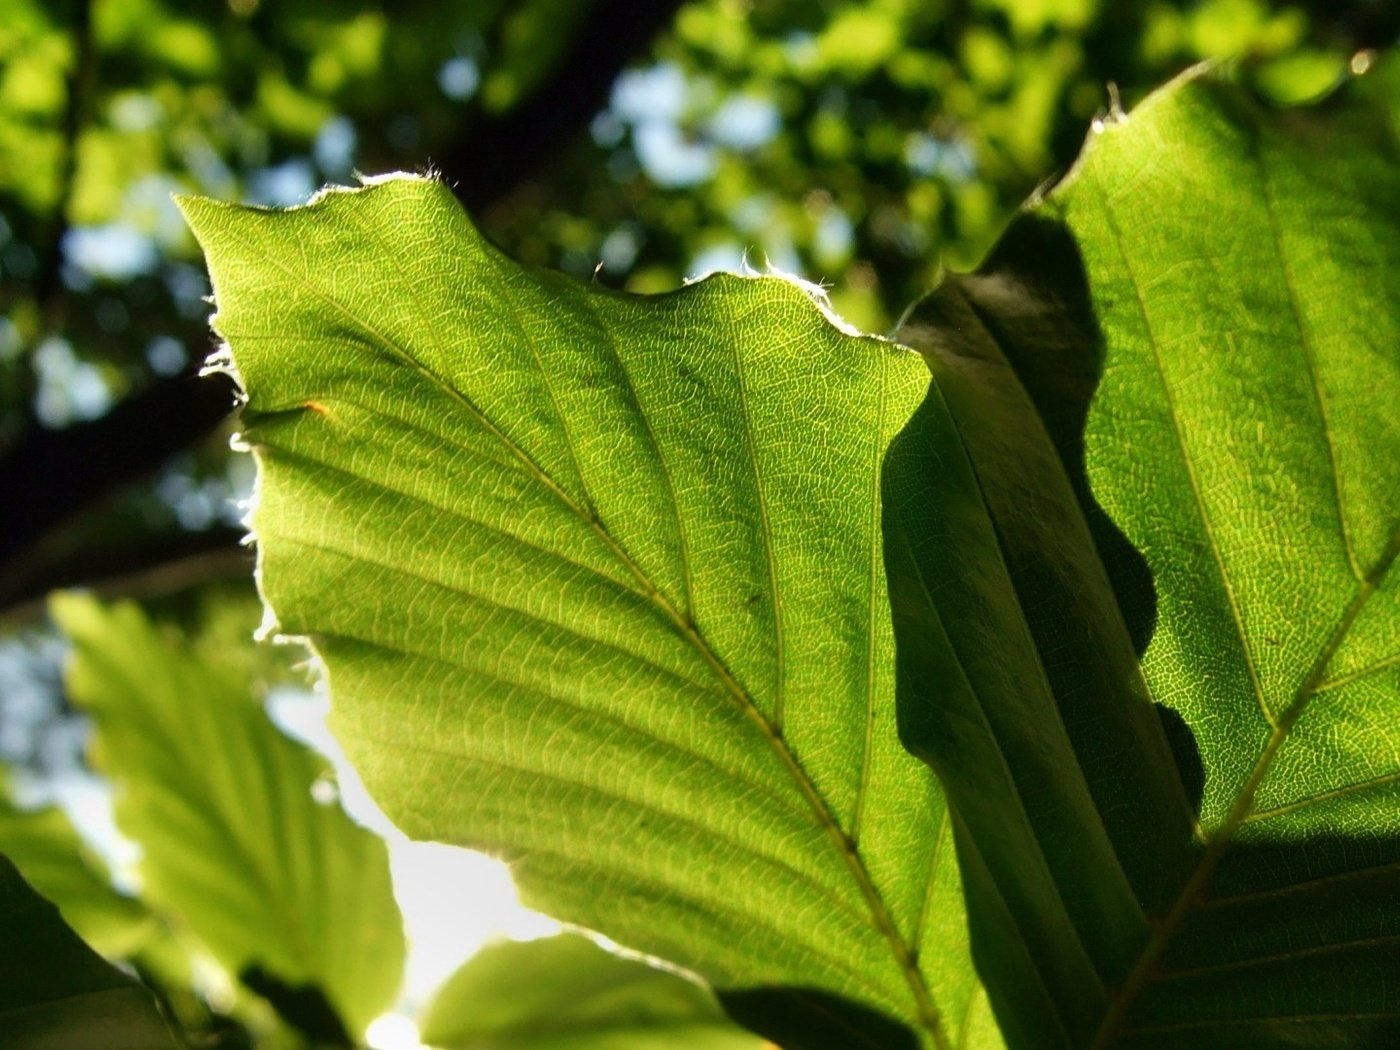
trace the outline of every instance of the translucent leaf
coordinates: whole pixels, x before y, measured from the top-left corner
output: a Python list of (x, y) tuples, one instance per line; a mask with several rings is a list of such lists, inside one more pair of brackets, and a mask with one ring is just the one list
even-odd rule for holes
[(795, 1000), (823, 1010), (825, 1045), (950, 1045), (968, 1012), (986, 1010), (967, 961), (963, 913), (942, 798), (929, 771), (901, 750), (894, 727), (891, 627), (881, 564), (877, 490), (881, 457), (927, 383), (921, 361), (900, 347), (843, 334), (792, 281), (718, 276), (661, 297), (628, 297), (513, 264), (480, 238), (444, 186), (398, 176), (280, 213), (188, 200), (182, 204), (209, 258), (223, 334), (249, 398), (243, 433), (260, 466), (260, 499), (254, 514), (263, 594), (286, 634), (307, 636), (328, 670), (335, 732), (387, 813), (411, 835), (481, 848), (507, 857), (530, 904), (703, 975), (749, 1024), (801, 1046), (783, 1018)]
[(486, 947), (448, 978), (427, 1009), (421, 1027), (423, 1041), (442, 1050), (727, 1050), (762, 1050), (760, 1041), (732, 1025), (707, 989), (686, 978), (606, 950), (584, 936), (567, 934), (525, 942), (503, 942)]

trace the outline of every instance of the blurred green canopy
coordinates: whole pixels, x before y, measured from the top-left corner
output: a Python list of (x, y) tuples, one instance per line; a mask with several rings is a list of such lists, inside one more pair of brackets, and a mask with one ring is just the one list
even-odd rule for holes
[(827, 285), (836, 309), (863, 330), (884, 331), (943, 268), (974, 263), (1019, 203), (1070, 162), (1093, 116), (1204, 58), (1236, 61), (1264, 90), (1285, 101), (1324, 92), (1347, 66), (1400, 33), (1400, 9), (1378, 0), (1331, 4), (1166, 0), (1129, 4), (1092, 0), (659, 0), (557, 0), (372, 3), (301, 0), (9, 0), (0, 28), (0, 615), (13, 624), (39, 616), (41, 596), (56, 585), (101, 583), (136, 594), (248, 569), (233, 499), (250, 485), (246, 465), (226, 453), (234, 389), (225, 377), (196, 378), (209, 351), (207, 283), (170, 194), (185, 191), (267, 205), (302, 202), (320, 185), (389, 170), (434, 171), (457, 191), (495, 240), (520, 259), (636, 291), (664, 290), (708, 269), (779, 268)]

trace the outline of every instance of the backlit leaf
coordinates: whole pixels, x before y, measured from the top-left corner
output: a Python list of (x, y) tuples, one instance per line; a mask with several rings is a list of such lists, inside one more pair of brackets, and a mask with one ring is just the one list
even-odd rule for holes
[[(891, 588), (900, 643), (902, 728), (911, 746), (941, 770), (962, 820), (960, 844), (978, 961), (1011, 1043), (1031, 1047), (1372, 1047), (1400, 1040), (1400, 586), (1392, 569), (1400, 540), (1400, 164), (1381, 83), (1360, 83), (1316, 109), (1270, 110), (1219, 78), (1195, 72), (1095, 133), (1069, 179), (1019, 221), (978, 275), (952, 280), (919, 310), (907, 335), (925, 350), (940, 388), (896, 445), (887, 480)], [(1147, 557), (1147, 577), (1109, 522)], [(966, 453), (946, 455), (948, 432), (957, 433)]]
[[(95, 722), (95, 763), (115, 782), (117, 823), (142, 849), (143, 898), (148, 905), (187, 924), (225, 967), (286, 1012), (300, 987), (325, 998), (351, 1034), (360, 1032), (393, 1001), (401, 978), (404, 953), (402, 922), (391, 892), (386, 847), (376, 835), (354, 824), (334, 800), (314, 798), (313, 789), (328, 776), (328, 763), (277, 730), (256, 698), (238, 644), (250, 628), (223, 638), (190, 639), (160, 630), (132, 603), (105, 607), (87, 595), (59, 594), (51, 600), (52, 615), (76, 648), (65, 678), (70, 693)], [(333, 1022), (299, 1009), (306, 1016), (286, 1017), (291, 1023), (323, 1028)]]
[[(333, 702), (332, 726), (385, 810), (406, 832), (503, 854), (532, 905), (702, 974), (747, 1022), (799, 1045), (899, 1046), (901, 1024), (924, 1046), (951, 1046), (968, 1016), (986, 1016), (966, 955), (963, 914), (943, 801), (930, 772), (901, 750), (894, 728), (891, 629), (880, 555), (878, 464), (927, 384), (922, 362), (902, 348), (840, 332), (793, 282), (718, 276), (661, 297), (629, 297), (515, 265), (477, 235), (445, 186), (400, 176), (279, 213), (187, 200), (182, 204), (210, 261), (221, 332), (249, 397), (243, 432), (261, 467), (255, 519), (263, 594), (286, 634), (307, 636), (326, 666)], [(774, 1020), (796, 1001), (823, 1020), (818, 1044)]]

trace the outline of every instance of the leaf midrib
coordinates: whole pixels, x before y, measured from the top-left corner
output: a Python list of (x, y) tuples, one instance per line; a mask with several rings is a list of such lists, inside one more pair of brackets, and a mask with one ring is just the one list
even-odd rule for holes
[[(910, 990), (920, 1023), (941, 1050), (948, 1050), (948, 1039), (913, 950), (901, 936), (855, 842), (847, 834), (787, 744), (779, 727), (773, 724), (710, 646), (693, 621), (680, 613), (620, 543), (611, 534), (595, 511), (582, 508), (524, 449), (515, 442), (470, 399), (422, 363), (417, 357), (315, 285), (307, 276), (290, 268), (271, 251), (262, 257), (318, 299), (379, 342), (389, 352), (466, 410), (524, 466), (528, 473), (595, 534), (637, 582), (646, 596), (694, 649), (781, 762), (856, 883), (877, 932), (887, 943)], [(766, 516), (763, 522), (765, 543), (771, 548), (772, 539)], [(483, 243), (480, 249), (488, 254), (494, 249)], [(521, 330), (534, 351), (534, 342)]]
[(1213, 872), (1233, 841), (1233, 836), (1253, 811), (1254, 795), (1302, 714), (1366, 603), (1378, 589), (1400, 553), (1400, 527), (1398, 523), (1378, 562), (1364, 577), (1313, 662), (1266, 743), (1240, 793), (1162, 922), (1155, 926), (1137, 962), (1108, 1011), (1092, 1046), (1094, 1050), (1109, 1046), (1108, 1041), (1118, 1035), (1133, 1001), (1156, 976), (1152, 971), (1188, 915), (1196, 908)]
[[(1109, 1007), (1090, 1050), (1102, 1050), (1124, 1030), (1123, 1023), (1137, 997), (1156, 976), (1153, 971), (1185, 919), (1199, 903), (1209, 879), (1232, 842), (1234, 834), (1253, 812), (1254, 796), (1309, 701), (1327, 681), (1327, 671), (1364, 607), (1381, 585), (1400, 553), (1400, 521), (1396, 524), (1375, 565), (1366, 574), (1356, 572), (1340, 504), (1339, 478), (1335, 478), (1342, 537), (1358, 585), (1285, 708), (1277, 718), (1271, 717), (1263, 697), (1237, 605), (1195, 479), (1176, 408), (1161, 361), (1157, 338), (1149, 317), (1142, 286), (1124, 248), (1125, 240), (1108, 196), (1100, 202), (1128, 280), (1131, 284), (1156, 366), (1167, 409), (1203, 527), (1226, 594), (1260, 709), (1272, 730), (1240, 792), (1162, 921), (1154, 926), (1140, 956)], [(1320, 415), (1333, 471), (1336, 464), (1325, 410)], [(1323, 401), (1310, 353), (1306, 352), (1310, 382), (1319, 402)], [(1286, 288), (1292, 302), (1292, 288)]]

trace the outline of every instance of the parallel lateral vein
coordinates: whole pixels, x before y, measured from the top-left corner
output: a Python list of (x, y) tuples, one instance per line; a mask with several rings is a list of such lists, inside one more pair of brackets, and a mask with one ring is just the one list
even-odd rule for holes
[(1221, 583), (1259, 711), (1266, 722), (1273, 728), (1277, 721), (1266, 702), (1230, 575), (1226, 570), (1222, 553), (1203, 499), (1192, 458), (1188, 450), (1172, 391), (1148, 310), (1142, 285), (1123, 247), (1126, 242), (1110, 202), (1106, 197), (1102, 202), (1102, 212), (1118, 247), (1124, 272), (1133, 290), (1163, 395), (1168, 417), (1204, 535)]
[(1302, 1024), (1317, 1023), (1333, 1025), (1339, 1022), (1352, 1022), (1367, 1024), (1375, 1021), (1400, 1019), (1400, 1013), (1384, 1012), (1358, 1012), (1354, 1013), (1330, 1013), (1284, 1014), (1230, 1018), (1210, 1018), (1188, 1021), (1135, 1026), (1123, 1029), (1121, 1034), (1128, 1035), (1197, 1030), (1203, 1028), (1226, 1027), (1236, 1028), (1254, 1025), (1276, 1026), (1280, 1020)]
[[(890, 948), (910, 990), (920, 1022), (941, 1049), (949, 1046), (940, 1016), (909, 945), (903, 939), (858, 850), (784, 739), (779, 725), (770, 720), (705, 641), (694, 624), (671, 603), (591, 509), (585, 510), (540, 467), (539, 463), (488, 418), (467, 396), (446, 382), (406, 350), (310, 282), (306, 276), (291, 269), (269, 252), (267, 259), (313, 295), (375, 339), (391, 353), (462, 406), (526, 465), (532, 476), (584, 522), (604, 542), (683, 637), (695, 648), (742, 712), (746, 714), (782, 762), (854, 880), (869, 911), (869, 917)], [(764, 507), (764, 536), (771, 543)], [(745, 406), (746, 432), (752, 442)], [(741, 393), (744, 388), (742, 372), (738, 378)]]
[[(705, 897), (688, 890), (684, 895), (685, 903), (710, 916), (728, 918), (733, 926), (744, 932), (756, 927), (768, 932), (774, 942), (796, 946), (809, 960), (820, 960), (821, 964), (838, 970), (848, 979), (850, 989), (860, 989), (877, 1002), (888, 998), (888, 989), (880, 983), (870, 969), (829, 950), (826, 945), (802, 945), (793, 941), (790, 930), (778, 920), (758, 911), (735, 911), (733, 895), (720, 898)], [(628, 883), (629, 888), (644, 887), (652, 891), (658, 901), (673, 901), (678, 891), (674, 884), (651, 872), (631, 874), (619, 879), (617, 869), (578, 853), (568, 853), (547, 845), (531, 845), (527, 851), (533, 857), (552, 858), (575, 872), (582, 870), (595, 873), (593, 881), (601, 885)], [(712, 936), (712, 923), (700, 922), (695, 925), (707, 938)], [(737, 951), (747, 967), (752, 963), (751, 952)], [(722, 947), (727, 947), (721, 938), (717, 943)]]
[[(469, 674), (474, 678), (504, 687), (514, 696), (528, 697), (540, 702), (549, 703), (599, 722), (608, 722), (646, 742), (712, 769), (728, 781), (743, 786), (751, 795), (751, 800), (769, 807), (779, 816), (805, 818), (810, 814), (807, 808), (796, 804), (797, 800), (775, 793), (771, 785), (755, 780), (738, 768), (720, 763), (719, 759), (685, 748), (647, 728), (604, 709), (590, 706), (581, 700), (546, 691), (535, 685), (463, 663), (420, 651), (396, 649), (363, 637), (331, 632), (317, 632), (312, 639), (341, 641), (382, 650)], [(410, 747), (405, 744), (399, 748), (406, 750)]]
[[(881, 513), (880, 484), (881, 449), (888, 387), (888, 357), (880, 354), (881, 367), (878, 384), (880, 395), (875, 424), (872, 428), (872, 477), (870, 537), (867, 637), (867, 662), (865, 721), (862, 727), (862, 756), (849, 834), (852, 841), (859, 845), (867, 793), (874, 738), (876, 661), (877, 617), (888, 616), (888, 603), (879, 602), (879, 583), (883, 578), (880, 523)], [(912, 941), (916, 951), (919, 942), (916, 934)]]
[[(948, 646), (957, 660), (960, 675), (975, 703), (988, 736), (994, 747), (1004, 773), (1014, 792), (1023, 825), (1034, 842), (1042, 861), (1045, 878), (1055, 891), (1065, 925), (1074, 935), (1079, 948), (1091, 972), (1098, 973), (1092, 956), (1083, 940), (1083, 933), (1072, 920), (1061, 888), (1056, 881), (1026, 808), (1022, 787), (1012, 773), (1012, 765), (1006, 755), (1000, 736), (992, 729), (986, 703), (968, 674), (956, 649), (948, 641)], [(941, 623), (942, 618), (910, 541), (907, 530), (900, 529), (899, 534), (905, 543), (910, 565), (913, 565), (927, 604)], [(993, 877), (992, 882), (1001, 896), (1001, 888)]]
[(1107, 1015), (1093, 1044), (1094, 1050), (1106, 1046), (1110, 1038), (1122, 1031), (1130, 1006), (1146, 985), (1160, 978), (1155, 969), (1166, 948), (1189, 913), (1199, 906), (1199, 899), (1239, 827), (1252, 811), (1255, 794), (1296, 722), (1302, 716), (1318, 684), (1325, 680), (1327, 669), (1370, 597), (1374, 594), (1400, 554), (1400, 522), (1377, 562), (1362, 578), (1353, 597), (1339, 617), (1335, 627), (1324, 642), (1256, 762), (1242, 790), (1165, 918), (1154, 929), (1148, 942)]
[(672, 827), (689, 828), (705, 839), (724, 846), (739, 854), (786, 873), (797, 885), (809, 887), (815, 897), (832, 906), (836, 912), (856, 918), (862, 914), (848, 898), (842, 897), (834, 886), (822, 882), (781, 855), (766, 853), (721, 827), (702, 822), (694, 815), (663, 808), (655, 802), (631, 793), (624, 793), (580, 781), (548, 770), (474, 754), (464, 757), (461, 752), (448, 748), (428, 746), (376, 737), (373, 744), (416, 754), (435, 755), (463, 766), (458, 779), (472, 766), (484, 767), (576, 790), (598, 799), (619, 804), (624, 809), (654, 816)]
[(1365, 937), (1316, 945), (1267, 954), (1251, 956), (1210, 965), (1180, 969), (1164, 970), (1157, 978), (1158, 982), (1165, 983), (1245, 970), (1277, 963), (1344, 953), (1351, 950), (1393, 945), (1400, 946), (1400, 934), (1371, 937)]
[(1394, 772), (1373, 777), (1268, 809), (1254, 809), (1241, 823), (1249, 824), (1292, 813), (1312, 805), (1341, 798), (1400, 781), (1400, 770)]
[(684, 521), (677, 493), (674, 476), (630, 373), (627, 368), (615, 336), (586, 294), (578, 298), (591, 313), (599, 328), (627, 388), (628, 400), (642, 423), (665, 482), (676, 529), (684, 592), (680, 610), (688, 619), (693, 619), (694, 602), (692, 574)]
[(704, 692), (706, 687), (701, 683), (689, 678), (649, 657), (628, 649), (617, 642), (582, 633), (577, 627), (546, 619), (528, 611), (480, 593), (459, 588), (405, 566), (369, 557), (362, 552), (348, 550), (319, 541), (285, 534), (284, 541), (306, 548), (342, 558), (347, 562), (369, 565), (416, 580), (424, 585), (447, 592), (459, 598), (534, 622), (547, 629), (571, 636), (592, 647), (609, 650), (642, 666), (656, 671), (683, 687)]
[(1353, 575), (1359, 583), (1363, 578), (1348, 527), (1341, 485), (1341, 478), (1326, 398), (1321, 386), (1316, 355), (1296, 290), (1296, 284), (1283, 243), (1283, 237), (1277, 214), (1277, 204), (1271, 179), (1257, 140), (1250, 138), (1251, 153), (1259, 171), (1263, 203), (1276, 253), (1279, 259), (1284, 287), (1306, 366), (1311, 389), (1314, 395), (1321, 425), (1322, 440), (1327, 453), (1336, 507), (1337, 522), (1345, 555)]

